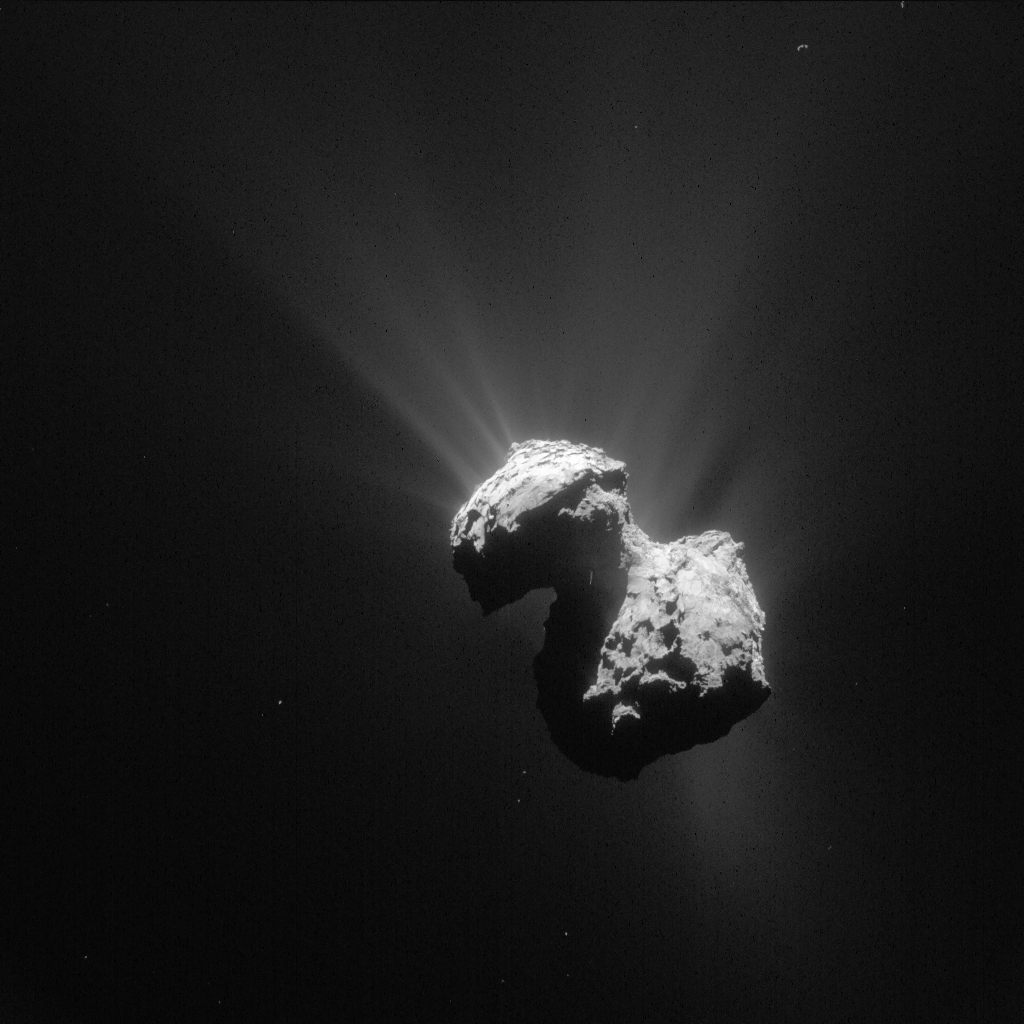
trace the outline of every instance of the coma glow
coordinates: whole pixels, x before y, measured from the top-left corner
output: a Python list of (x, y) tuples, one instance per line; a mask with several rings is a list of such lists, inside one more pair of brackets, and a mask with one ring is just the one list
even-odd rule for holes
[[(192, 111), (193, 144), (217, 171), (188, 169), (190, 188), (228, 245), (347, 368), (369, 384), (434, 454), (438, 472), (428, 485), (410, 483), (399, 467), (375, 466), (381, 480), (442, 511), (445, 519), (504, 461), (511, 443), (532, 437), (563, 438), (602, 448), (626, 462), (639, 525), (653, 537), (668, 538), (715, 527), (749, 538), (784, 518), (789, 480), (800, 471), (798, 447), (772, 436), (800, 425), (801, 408), (785, 390), (791, 368), (775, 341), (780, 330), (802, 331), (798, 315), (765, 327), (766, 312), (779, 309), (772, 271), (778, 225), (791, 223), (802, 200), (789, 187), (794, 173), (769, 86), (719, 117), (731, 78), (728, 66), (702, 66), (702, 79), (689, 78), (676, 53), (665, 54), (665, 73), (686, 79), (685, 103), (631, 75), (628, 54), (613, 80), (589, 71), (599, 90), (580, 90), (576, 71), (564, 78), (573, 89), (564, 103), (537, 106), (527, 121), (498, 93), (470, 92), (431, 107), (407, 82), (366, 75), (338, 87), (316, 61), (327, 57), (312, 40), (308, 74), (318, 86), (300, 93), (288, 76), (255, 64), (248, 71), (261, 88), (228, 95), (211, 88), (209, 105)], [(539, 100), (558, 84), (554, 67), (535, 86)], [(788, 523), (774, 544), (799, 537)], [(495, 117), (505, 117), (506, 134), (490, 129)]]

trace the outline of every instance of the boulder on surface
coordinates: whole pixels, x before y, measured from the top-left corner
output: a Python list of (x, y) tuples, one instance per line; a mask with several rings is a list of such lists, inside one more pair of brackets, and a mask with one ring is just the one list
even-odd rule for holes
[(555, 743), (578, 767), (628, 781), (656, 758), (716, 740), (762, 705), (770, 694), (760, 650), (764, 619), (739, 554), (742, 547), (725, 532), (711, 531), (662, 545), (633, 525), (626, 495), (626, 467), (597, 449), (564, 441), (531, 441), (513, 445), (504, 466), (480, 486), (457, 514), (450, 529), (455, 566), (486, 615), (539, 587), (552, 587), (556, 593), (545, 628), (545, 644), (533, 663), (540, 708)]

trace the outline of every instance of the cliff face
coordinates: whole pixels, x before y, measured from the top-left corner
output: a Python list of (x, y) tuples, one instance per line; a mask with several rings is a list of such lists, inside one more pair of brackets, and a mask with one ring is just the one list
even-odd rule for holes
[(512, 446), (505, 466), (483, 483), (457, 514), (450, 529), (455, 565), (486, 615), (538, 587), (552, 587), (557, 592), (546, 625), (545, 645), (534, 661), (539, 706), (557, 746), (582, 769), (626, 780), (636, 778), (643, 767), (661, 756), (715, 740), (762, 705), (771, 692), (764, 675), (760, 643), (765, 621), (739, 554), (741, 546), (726, 533), (713, 531), (664, 545), (652, 541), (632, 523), (626, 495), (626, 467), (597, 449), (571, 443), (533, 440)]

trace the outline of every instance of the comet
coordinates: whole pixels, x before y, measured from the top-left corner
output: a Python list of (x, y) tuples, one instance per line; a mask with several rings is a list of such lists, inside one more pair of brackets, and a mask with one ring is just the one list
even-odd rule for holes
[(761, 647), (765, 620), (740, 555), (742, 545), (720, 530), (663, 544), (653, 541), (634, 524), (626, 495), (626, 465), (607, 456), (603, 450), (565, 441), (532, 440), (511, 445), (505, 465), (481, 485), (455, 516), (450, 533), (454, 565), (485, 616), (539, 588), (554, 588), (556, 597), (545, 625), (545, 644), (533, 662), (540, 710), (554, 742), (580, 769), (629, 782), (654, 760), (723, 738), (734, 725), (756, 711), (770, 696)]

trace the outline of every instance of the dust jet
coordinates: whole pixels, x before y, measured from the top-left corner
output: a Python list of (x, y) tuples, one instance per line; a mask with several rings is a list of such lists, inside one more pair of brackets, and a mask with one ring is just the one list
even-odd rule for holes
[(552, 587), (556, 593), (545, 628), (545, 644), (533, 662), (540, 708), (555, 743), (579, 768), (629, 781), (655, 759), (724, 737), (732, 726), (757, 710), (770, 696), (760, 645), (765, 621), (739, 554), (742, 547), (725, 532), (711, 531), (664, 545), (653, 541), (633, 523), (626, 495), (627, 468), (598, 449), (565, 441), (531, 440), (511, 446), (505, 465), (481, 485), (455, 516), (451, 529), (454, 564), (485, 616), (537, 588)]

